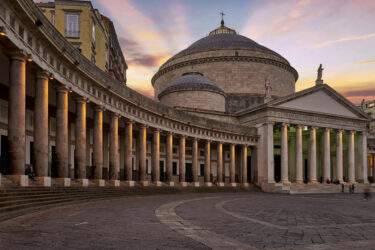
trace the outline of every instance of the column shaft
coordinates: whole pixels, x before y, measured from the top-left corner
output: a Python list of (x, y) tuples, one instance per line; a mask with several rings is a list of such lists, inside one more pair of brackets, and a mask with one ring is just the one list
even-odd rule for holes
[(93, 144), (93, 157), (94, 179), (96, 180), (100, 180), (102, 179), (103, 157), (103, 110), (100, 108), (96, 108), (94, 112), (94, 123)]
[(341, 184), (343, 181), (343, 147), (342, 134), (342, 130), (338, 130), (337, 133), (337, 138), (336, 143), (337, 147), (336, 154), (336, 160), (337, 168), (336, 166), (337, 175), (337, 179)]
[(248, 169), (247, 168), (247, 145), (243, 145), (242, 148), (242, 182), (243, 184), (247, 184), (248, 183), (247, 174)]
[(289, 183), (288, 176), (288, 125), (286, 124), (282, 124), (281, 129), (281, 182), (284, 183)]
[[(363, 131), (362, 134), (362, 144), (358, 146), (361, 147), (362, 147), (362, 167), (363, 183), (367, 184), (369, 181), (368, 182), (367, 161), (367, 153), (368, 149), (367, 144), (367, 132)], [(375, 174), (372, 175), (375, 177)]]
[(330, 129), (328, 128), (326, 128), (324, 134), (324, 163), (323, 178), (323, 182), (327, 184), (327, 180), (331, 180), (330, 172), (330, 163), (331, 165), (330, 156)]
[(197, 138), (193, 138), (193, 142), (192, 143), (193, 147), (192, 152), (192, 179), (194, 183), (198, 182), (198, 140)]
[(77, 179), (86, 179), (86, 142), (86, 101), (82, 98), (76, 100), (76, 108), (75, 131), (75, 157), (76, 167), (75, 165), (76, 175)]
[(232, 144), (230, 146), (230, 183), (236, 183), (235, 176), (235, 146), (236, 145)]
[(223, 145), (220, 141), (217, 146), (217, 181), (219, 185), (222, 183), (223, 183)]
[(35, 89), (34, 117), (34, 141), (33, 148), (34, 162), (34, 166), (35, 172), (37, 177), (48, 177), (48, 161), (49, 157), (48, 138), (48, 72), (41, 72), (37, 74)]
[(132, 160), (133, 132), (133, 124), (132, 122), (128, 122), (126, 123), (125, 132), (125, 164), (124, 169), (125, 177), (125, 181), (132, 181)]
[(9, 166), (9, 173), (12, 175), (25, 175), (25, 123), (26, 91), (26, 72), (25, 58), (18, 56), (12, 56), (10, 64), (10, 76), (9, 95), (8, 118), (8, 144)]
[(146, 126), (141, 126), (139, 133), (139, 141), (140, 145), (139, 146), (140, 152), (139, 157), (140, 155), (139, 164), (139, 180), (142, 182), (146, 181), (146, 157), (147, 149), (146, 136), (147, 130)]
[(160, 132), (159, 130), (155, 130), (153, 134), (152, 151), (152, 180), (155, 184), (156, 183), (160, 181)]
[(173, 181), (172, 178), (173, 173), (172, 169), (173, 161), (173, 135), (172, 133), (168, 133), (167, 135), (166, 144), (166, 178), (167, 182), (171, 182)]
[(57, 174), (58, 178), (68, 178), (68, 90), (64, 88), (59, 88), (57, 91), (57, 98), (56, 121), (56, 160)]
[(355, 132), (353, 131), (349, 131), (348, 137), (348, 182), (350, 183), (354, 183), (355, 181), (355, 157), (354, 140)]
[(114, 114), (111, 116), (110, 133), (110, 137), (109, 164), (109, 170), (110, 180), (118, 180), (119, 165), (119, 161), (118, 142), (119, 141), (118, 134), (118, 123), (119, 119), (118, 115)]
[(210, 183), (211, 181), (210, 177), (211, 173), (211, 152), (210, 141), (206, 141), (205, 150), (205, 160), (204, 177), (204, 182), (206, 183)]
[(180, 183), (184, 183), (186, 180), (186, 176), (185, 157), (185, 148), (186, 140), (185, 136), (181, 136), (180, 138), (179, 153), (179, 181)]
[(303, 144), (302, 127), (304, 126), (298, 125), (296, 128), (296, 183), (303, 183)]
[(310, 145), (309, 149), (310, 153), (309, 157), (310, 176), (309, 181), (311, 183), (316, 183), (317, 181), (316, 156), (316, 129), (315, 127), (311, 127), (310, 130)]

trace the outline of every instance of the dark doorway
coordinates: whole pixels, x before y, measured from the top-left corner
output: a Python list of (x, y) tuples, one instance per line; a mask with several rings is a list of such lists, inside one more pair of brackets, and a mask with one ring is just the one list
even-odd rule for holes
[(57, 178), (56, 160), (56, 148), (57, 147), (53, 146), (51, 148), (51, 176), (53, 178)]
[(8, 159), (7, 144), (7, 136), (2, 135), (1, 138), (1, 149), (0, 166), (0, 173), (3, 174), (7, 174)]
[(281, 156), (279, 155), (274, 155), (274, 177), (276, 182), (280, 182), (281, 178)]
[(204, 164), (200, 164), (200, 176), (204, 176), (204, 169), (205, 165)]
[(305, 158), (304, 161), (305, 165), (304, 163), (304, 183), (307, 183), (308, 181), (308, 159)]
[(159, 167), (160, 171), (160, 181), (163, 182), (165, 181), (165, 177), (164, 166), (164, 161), (160, 161)]
[(192, 164), (190, 163), (186, 163), (186, 172), (185, 181), (187, 182), (191, 182), (193, 181), (192, 168)]
[(251, 161), (251, 156), (247, 156), (247, 180), (248, 182), (252, 182), (252, 178), (251, 180), (252, 176)]
[(34, 152), (33, 147), (33, 142), (30, 142), (30, 164), (33, 165), (34, 165), (34, 155), (33, 150)]

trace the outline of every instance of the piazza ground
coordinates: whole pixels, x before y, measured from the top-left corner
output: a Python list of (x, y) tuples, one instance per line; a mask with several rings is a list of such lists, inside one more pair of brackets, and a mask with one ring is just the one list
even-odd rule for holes
[(260, 248), (295, 249), (374, 249), (375, 245), (375, 200), (365, 201), (360, 194), (300, 195), (267, 194), (254, 192), (230, 193), (169, 195), (137, 196), (101, 201), (97, 201), (52, 209), (23, 216), (0, 223), (0, 244), (3, 249), (211, 249), (256, 249)]

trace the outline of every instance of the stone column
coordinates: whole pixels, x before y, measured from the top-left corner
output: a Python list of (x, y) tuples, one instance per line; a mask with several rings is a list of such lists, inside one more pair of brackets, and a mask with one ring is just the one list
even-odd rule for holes
[[(358, 146), (361, 147), (362, 147), (362, 167), (363, 183), (367, 184), (369, 183), (368, 179), (367, 164), (367, 149), (368, 151), (367, 142), (367, 133), (368, 132), (364, 131), (362, 133), (362, 141), (361, 145)], [(374, 171), (375, 169), (375, 159), (374, 161)], [(375, 174), (372, 175), (375, 177)]]
[(48, 77), (49, 75), (47, 71), (37, 72), (36, 78), (35, 89), (34, 116), (34, 142), (33, 146), (34, 164), (34, 168), (36, 176), (36, 181), (43, 186), (51, 186), (51, 179), (48, 175), (48, 161), (49, 157), (48, 136), (49, 136), (48, 129)]
[(60, 87), (57, 91), (57, 96), (56, 119), (56, 161), (57, 173), (58, 179), (56, 180), (64, 186), (70, 186), (70, 180), (68, 177), (68, 161), (69, 163), (68, 156), (68, 90), (64, 87)]
[(247, 149), (248, 151), (247, 145), (242, 145), (242, 185), (246, 187), (250, 185), (249, 184), (247, 178), (247, 170), (248, 172), (247, 165)]
[(146, 163), (147, 145), (147, 141), (146, 143), (147, 137), (147, 129), (145, 125), (141, 125), (139, 132), (139, 144), (140, 142), (139, 148), (140, 152), (139, 153), (140, 158), (139, 161), (139, 176), (140, 184), (143, 186), (148, 186), (148, 182), (146, 179)]
[(302, 131), (303, 125), (297, 125), (296, 128), (296, 183), (301, 184), (303, 183), (303, 140)]
[[(373, 162), (372, 165), (372, 172), (373, 170), (372, 175), (373, 179), (373, 183), (375, 183), (375, 154), (372, 154), (372, 159), (373, 157), (372, 162)], [(367, 182), (368, 184), (368, 178), (366, 178)], [(366, 171), (367, 173), (367, 170)]]
[(281, 129), (281, 182), (285, 184), (289, 184), (290, 183), (288, 177), (288, 124), (282, 124)]
[(198, 140), (197, 138), (193, 138), (192, 147), (193, 148), (192, 151), (192, 172), (193, 186), (199, 186), (198, 177)]
[(153, 182), (155, 186), (161, 186), (160, 177), (160, 132), (157, 128), (153, 133), (152, 152), (152, 182)]
[(133, 136), (133, 122), (129, 121), (127, 123), (126, 121), (125, 134), (125, 164), (124, 169), (125, 181), (124, 185), (128, 186), (134, 187), (134, 182), (132, 179), (132, 164)]
[(337, 180), (341, 183), (343, 183), (343, 147), (342, 134), (342, 130), (338, 130), (337, 133), (337, 138), (336, 143), (337, 147), (336, 154), (336, 160), (337, 168), (336, 166), (337, 176)]
[(174, 183), (172, 177), (173, 173), (172, 169), (173, 161), (173, 133), (169, 132), (168, 132), (166, 140), (166, 177), (167, 185), (172, 186), (174, 186)]
[(212, 186), (212, 183), (210, 178), (211, 172), (211, 146), (210, 148), (211, 142), (208, 140), (207, 139), (205, 146), (205, 163), (204, 174), (204, 178), (205, 186)]
[(93, 158), (94, 178), (94, 182), (99, 186), (104, 186), (106, 182), (102, 179), (103, 159), (103, 109), (100, 107), (96, 107), (94, 111), (94, 123), (93, 144)]
[(224, 186), (223, 175), (223, 146), (222, 142), (218, 142), (217, 147), (217, 186), (222, 187)]
[(330, 156), (330, 130), (329, 128), (325, 128), (324, 137), (324, 162), (323, 179), (323, 183), (327, 183), (327, 180), (331, 180), (330, 172), (330, 163), (331, 165)]
[(317, 171), (316, 166), (317, 168), (316, 153), (316, 127), (311, 127), (310, 130), (310, 138), (309, 153), (310, 151), (309, 158), (309, 167), (310, 173), (309, 171), (310, 176), (309, 177), (309, 183), (313, 184), (317, 183)]
[(9, 167), (9, 173), (8, 178), (21, 186), (28, 186), (28, 176), (25, 175), (25, 130), (26, 84), (26, 64), (25, 66), (26, 54), (22, 51), (18, 51), (11, 53), (10, 70), (8, 114), (8, 145)]
[(75, 131), (75, 161), (76, 163), (75, 168), (77, 180), (82, 186), (88, 186), (88, 180), (86, 174), (86, 142), (87, 144), (86, 137), (86, 100), (83, 98), (76, 98), (76, 108)]
[(112, 114), (111, 116), (110, 133), (110, 140), (109, 161), (109, 177), (111, 185), (118, 186), (120, 186), (120, 182), (118, 177), (119, 171), (119, 154), (118, 150), (119, 150), (118, 144), (119, 140), (118, 133), (118, 128), (119, 116), (116, 114)]
[(187, 186), (186, 179), (186, 175), (185, 156), (185, 150), (186, 138), (183, 134), (180, 138), (179, 151), (179, 181), (181, 186), (185, 187)]
[(354, 139), (355, 133), (354, 131), (349, 131), (348, 138), (348, 181), (350, 184), (355, 183), (355, 143)]
[(235, 178), (235, 144), (230, 144), (230, 186), (235, 187), (237, 184)]

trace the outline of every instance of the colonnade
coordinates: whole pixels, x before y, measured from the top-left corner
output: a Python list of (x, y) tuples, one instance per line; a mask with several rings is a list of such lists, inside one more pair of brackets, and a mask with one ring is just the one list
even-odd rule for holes
[[(330, 181), (339, 181), (340, 183), (344, 183), (343, 158), (343, 134), (344, 130), (340, 129), (336, 129), (336, 179), (333, 180), (331, 176), (331, 131), (334, 129), (328, 128), (324, 128), (323, 159), (322, 180), (324, 184)], [(360, 176), (356, 176), (355, 151), (355, 141), (356, 131), (347, 131), (348, 135), (348, 153), (347, 157), (348, 161), (348, 183), (355, 183), (359, 179), (366, 183), (368, 182), (367, 175), (367, 153), (367, 147), (366, 143), (362, 143), (359, 150), (363, 152), (362, 171)], [(312, 126), (308, 127), (309, 133), (308, 153), (309, 157), (308, 162), (308, 182), (313, 184), (318, 183), (317, 174), (317, 127)], [(283, 122), (280, 127), (281, 139), (281, 182), (285, 184), (289, 184), (289, 161), (294, 159), (288, 159), (288, 129), (290, 125)], [(303, 137), (302, 133), (304, 126), (302, 125), (295, 125), (295, 135), (296, 141), (295, 158), (295, 164), (296, 168), (295, 175), (295, 183), (303, 183)], [(363, 142), (367, 142), (366, 133), (361, 131), (357, 134), (361, 134)]]
[[(119, 175), (119, 119), (125, 119), (124, 181), (125, 185), (133, 186), (135, 181), (144, 186), (149, 184), (146, 177), (147, 132), (152, 132), (152, 165), (151, 180), (154, 185), (160, 186), (160, 135), (166, 133), (166, 184), (173, 186), (172, 169), (173, 146), (177, 139), (179, 140), (179, 181), (182, 186), (187, 186), (185, 164), (187, 139), (192, 140), (192, 181), (194, 186), (199, 186), (198, 175), (198, 140), (205, 141), (205, 158), (204, 181), (207, 186), (212, 186), (211, 173), (211, 141), (194, 137), (187, 137), (183, 135), (176, 135), (169, 131), (163, 131), (157, 128), (150, 128), (144, 124), (134, 122), (115, 113), (110, 112), (109, 147), (109, 184), (116, 186), (120, 186)], [(27, 56), (20, 50), (11, 55), (9, 94), (9, 117), (8, 121), (9, 161), (9, 167), (10, 173), (8, 177), (22, 186), (28, 186), (28, 178), (25, 174), (25, 138), (26, 60)], [(41, 185), (50, 186), (52, 181), (48, 173), (49, 138), (48, 127), (48, 89), (50, 74), (44, 70), (36, 74), (36, 79), (34, 109), (35, 114), (33, 155), (36, 179)], [(69, 89), (59, 85), (57, 89), (56, 104), (56, 154), (57, 182), (64, 186), (70, 186), (72, 181), (69, 177), (68, 136), (68, 101)], [(74, 156), (76, 181), (84, 186), (90, 185), (86, 174), (87, 148), (87, 127), (86, 122), (88, 101), (82, 97), (74, 97), (75, 107), (75, 147)], [(94, 112), (93, 127), (93, 155), (92, 159), (93, 175), (92, 182), (99, 186), (104, 186), (103, 174), (103, 119), (104, 107), (92, 104)], [(139, 180), (133, 180), (132, 156), (133, 132), (135, 123), (139, 129)], [(224, 186), (223, 173), (223, 142), (214, 142), (217, 147), (217, 186)], [(230, 185), (235, 186), (236, 167), (235, 162), (235, 144), (230, 144)], [(240, 183), (247, 184), (247, 145), (242, 145), (242, 160), (241, 167), (242, 179)]]

